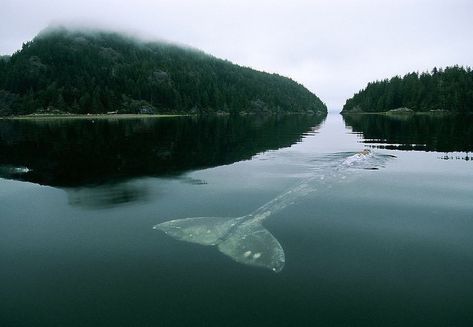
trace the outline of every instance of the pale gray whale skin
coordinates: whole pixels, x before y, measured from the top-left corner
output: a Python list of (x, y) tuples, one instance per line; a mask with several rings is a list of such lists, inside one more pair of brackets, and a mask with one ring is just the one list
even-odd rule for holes
[(382, 166), (385, 161), (392, 156), (376, 154), (366, 149), (357, 153), (344, 153), (328, 156), (323, 160), (330, 164), (323, 174), (314, 174), (249, 214), (241, 217), (201, 217), (177, 219), (158, 224), (153, 227), (178, 240), (210, 246), (217, 246), (218, 250), (235, 261), (242, 264), (270, 269), (275, 272), (280, 272), (285, 264), (285, 254), (281, 245), (275, 237), (262, 225), (263, 221), (275, 213), (294, 203), (298, 199), (316, 190), (313, 182), (317, 181), (317, 185), (330, 183), (337, 179), (345, 179), (344, 173), (351, 168), (372, 169), (377, 169)]

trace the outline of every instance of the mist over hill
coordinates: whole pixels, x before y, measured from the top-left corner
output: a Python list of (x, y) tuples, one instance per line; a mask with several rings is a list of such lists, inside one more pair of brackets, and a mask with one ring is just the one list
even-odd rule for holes
[(0, 56), (0, 115), (18, 115), (42, 112), (63, 112), (79, 114), (115, 112), (122, 113), (209, 113), (216, 112), (239, 113), (243, 112), (264, 113), (324, 113), (328, 110), (322, 101), (303, 86), (288, 78), (275, 74), (271, 74), (236, 65), (228, 61), (216, 58), (198, 50), (165, 42), (151, 42), (120, 33), (89, 29), (85, 30), (57, 27), (46, 29), (11, 56)]

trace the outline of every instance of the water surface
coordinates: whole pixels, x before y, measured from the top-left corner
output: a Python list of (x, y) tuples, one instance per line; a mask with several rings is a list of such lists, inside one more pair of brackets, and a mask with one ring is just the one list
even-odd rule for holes
[[(214, 326), (471, 326), (473, 322), (473, 236), (473, 164), (469, 157), (472, 149), (470, 128), (455, 121), (415, 122), (382, 121), (364, 116), (351, 120), (330, 114), (326, 120), (315, 117), (255, 118), (176, 119), (98, 122), (0, 122), (0, 266), (0, 319), (3, 326)], [(339, 181), (326, 184), (265, 220), (264, 225), (278, 240), (285, 251), (285, 267), (278, 273), (237, 263), (212, 248), (179, 241), (152, 229), (154, 225), (173, 219), (197, 216), (241, 216), (249, 213), (301, 181), (319, 172), (323, 162), (332, 155), (360, 150), (367, 146), (380, 153), (397, 156), (377, 170), (355, 170)]]

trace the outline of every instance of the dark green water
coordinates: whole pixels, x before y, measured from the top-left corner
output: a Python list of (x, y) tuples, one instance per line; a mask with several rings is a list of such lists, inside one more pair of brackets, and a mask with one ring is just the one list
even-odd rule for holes
[[(151, 120), (89, 121), (0, 121), (0, 226), (0, 326), (401, 326), (473, 326), (473, 162), (469, 159), (473, 146), (471, 118), (418, 118), (399, 120), (375, 116), (343, 117), (333, 114), (324, 119), (313, 117), (214, 119), (199, 120), (188, 118)], [(344, 175), (342, 182), (322, 183), (317, 189), (264, 221), (264, 225), (280, 242), (286, 257), (284, 269), (278, 273), (237, 263), (210, 247), (181, 242), (152, 229), (153, 225), (173, 219), (198, 216), (241, 216), (249, 213), (300, 181), (321, 172), (333, 154), (357, 151), (367, 146), (380, 153), (397, 156), (377, 170), (357, 170)]]

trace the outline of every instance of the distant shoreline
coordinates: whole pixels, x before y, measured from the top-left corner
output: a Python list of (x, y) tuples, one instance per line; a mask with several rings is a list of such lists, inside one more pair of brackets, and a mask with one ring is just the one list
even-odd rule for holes
[(360, 112), (362, 111), (354, 112), (349, 112), (351, 111), (343, 112), (343, 111), (339, 113), (342, 115), (379, 115), (394, 116), (427, 115), (439, 115), (437, 116), (446, 115), (454, 115), (471, 114), (469, 113), (463, 113), (447, 111), (423, 111), (415, 112), (417, 111), (407, 112), (395, 112), (391, 111), (375, 112)]
[(0, 117), (1, 120), (31, 120), (54, 119), (67, 119), (88, 120), (101, 119), (99, 120), (120, 119), (133, 119), (156, 118), (168, 118), (186, 116), (191, 116), (188, 114), (85, 114), (81, 115), (71, 114), (33, 114), (31, 115), (26, 115), (8, 116)]
[[(0, 120), (32, 120), (61, 119), (93, 120), (96, 119), (100, 120), (125, 119), (135, 119), (158, 118), (188, 117), (207, 116), (213, 116), (220, 117), (230, 116), (233, 114), (226, 112), (213, 112), (215, 113), (197, 114), (192, 113), (182, 114), (66, 114), (68, 113), (60, 114), (36, 114), (22, 115), (0, 116)], [(238, 115), (243, 116), (261, 115), (266, 116), (280, 115), (284, 116), (289, 115), (321, 115), (321, 112), (285, 112), (281, 113), (269, 112), (262, 113), (246, 112), (241, 111)], [(323, 115), (327, 115), (324, 112)]]

